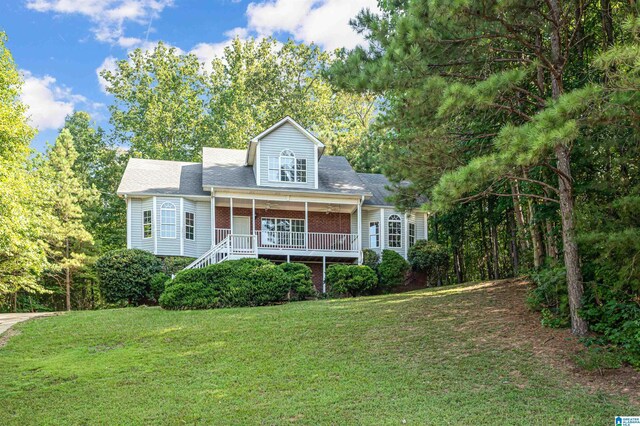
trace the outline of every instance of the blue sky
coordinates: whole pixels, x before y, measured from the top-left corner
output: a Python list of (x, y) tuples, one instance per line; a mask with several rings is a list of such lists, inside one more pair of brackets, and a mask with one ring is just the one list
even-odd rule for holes
[(90, 112), (98, 124), (106, 126), (108, 121), (108, 106), (112, 100), (105, 92), (97, 73), (101, 69), (111, 67), (115, 60), (126, 58), (128, 52), (136, 48), (148, 49), (161, 40), (186, 52), (194, 53), (204, 62), (209, 62), (213, 56), (218, 55), (235, 35), (241, 38), (274, 36), (281, 40), (289, 38), (306, 43), (314, 42), (326, 49), (342, 47), (352, 48), (363, 40), (348, 25), (348, 20), (364, 7), (375, 8), (377, 0), (64, 0), (7, 0), (0, 3), (0, 30), (5, 31), (9, 38), (8, 46), (25, 79), (23, 101), (29, 106), (30, 122), (39, 132), (32, 145), (41, 151), (47, 141), (52, 142), (66, 115), (77, 109)]

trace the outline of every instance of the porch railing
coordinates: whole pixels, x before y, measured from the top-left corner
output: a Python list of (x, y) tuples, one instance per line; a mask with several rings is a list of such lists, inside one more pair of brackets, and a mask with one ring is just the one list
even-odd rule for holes
[[(285, 249), (307, 251), (338, 251), (342, 252), (351, 251), (357, 251), (358, 247), (358, 235), (349, 233), (296, 232), (278, 231), (270, 231), (262, 230), (255, 233), (256, 242), (253, 242), (248, 239), (252, 235), (233, 235), (231, 245), (239, 250), (252, 250), (254, 247), (268, 249)], [(216, 229), (216, 244), (220, 243), (231, 234), (231, 229)]]

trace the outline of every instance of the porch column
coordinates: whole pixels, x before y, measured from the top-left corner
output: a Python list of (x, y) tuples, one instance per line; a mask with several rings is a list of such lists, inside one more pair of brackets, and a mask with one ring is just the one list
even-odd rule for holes
[(308, 225), (308, 203), (309, 202), (305, 201), (305, 227), (305, 235), (304, 237), (305, 249), (308, 249), (308, 234), (309, 230)]
[(155, 196), (153, 198), (153, 206), (152, 219), (153, 223), (152, 227), (153, 231), (154, 247), (154, 254), (156, 254), (157, 256), (158, 250), (158, 234), (157, 230), (158, 226), (157, 215), (157, 200)]
[(184, 222), (185, 218), (184, 209), (184, 197), (183, 199), (181, 196), (179, 206), (180, 204), (180, 217), (178, 221), (176, 222), (180, 224), (180, 231), (178, 235), (180, 239), (180, 255), (184, 257), (184, 239), (185, 235), (183, 235), (184, 233), (185, 226), (183, 222)]
[(211, 202), (211, 248), (212, 248), (217, 244), (216, 237), (216, 226), (215, 205), (215, 195), (212, 191)]
[(322, 292), (325, 293), (326, 293), (326, 256), (323, 256), (322, 271)]
[(381, 231), (380, 240), (380, 247), (381, 251), (385, 249), (385, 219), (384, 221), (385, 213), (385, 209), (383, 208), (381, 209), (380, 222), (380, 233)]
[(257, 235), (256, 230), (255, 217), (256, 219), (255, 206), (255, 199), (256, 198), (252, 199), (252, 233), (253, 235)]
[(230, 196), (229, 201), (230, 199), (230, 234), (233, 234), (233, 200)]
[(364, 198), (358, 203), (357, 210), (357, 231), (358, 235), (357, 240), (358, 260), (358, 264), (362, 264), (362, 240), (362, 204)]
[(426, 213), (423, 214), (424, 218), (424, 236), (425, 240), (428, 240), (428, 214)]

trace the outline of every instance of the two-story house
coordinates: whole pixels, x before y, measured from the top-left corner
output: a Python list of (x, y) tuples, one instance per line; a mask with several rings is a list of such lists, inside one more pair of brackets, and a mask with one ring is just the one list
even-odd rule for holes
[(340, 262), (359, 263), (362, 259), (362, 249), (368, 248), (379, 252), (385, 249), (395, 250), (406, 258), (408, 249), (417, 239), (428, 239), (426, 214), (419, 212), (405, 214), (398, 211), (387, 201), (389, 181), (381, 174), (356, 173), (344, 157), (324, 155), (324, 146), (316, 137), (290, 118), (286, 117), (251, 140), (246, 150), (203, 148), (203, 163), (130, 159), (117, 192), (125, 198), (127, 206), (127, 247), (146, 250), (160, 256), (185, 256), (198, 258), (188, 267), (200, 267), (230, 259), (244, 257), (257, 257), (270, 259), (276, 262), (302, 262), (312, 267), (316, 289), (325, 292), (324, 273), (329, 264)]

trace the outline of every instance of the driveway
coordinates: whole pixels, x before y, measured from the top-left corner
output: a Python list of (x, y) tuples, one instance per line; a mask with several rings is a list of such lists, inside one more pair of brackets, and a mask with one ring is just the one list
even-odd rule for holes
[(34, 318), (50, 316), (58, 315), (62, 313), (56, 312), (41, 312), (37, 313), (0, 313), (0, 335), (1, 335), (15, 324)]

